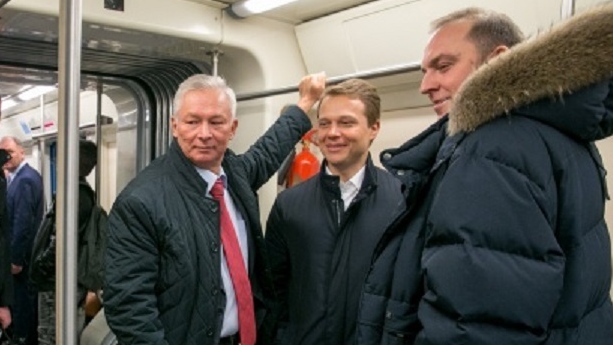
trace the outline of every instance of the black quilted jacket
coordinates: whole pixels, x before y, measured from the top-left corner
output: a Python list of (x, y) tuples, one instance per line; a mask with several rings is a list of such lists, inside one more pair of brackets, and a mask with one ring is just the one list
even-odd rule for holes
[[(107, 321), (121, 344), (214, 345), (219, 341), (226, 296), (222, 290), (218, 202), (206, 196), (206, 184), (183, 154), (175, 140), (167, 154), (155, 160), (130, 183), (118, 197), (110, 214), (108, 246), (106, 256), (106, 288), (104, 294), (104, 302)], [(265, 315), (265, 304), (260, 292), (269, 279), (264, 258), (264, 246), (256, 191), (275, 173), (284, 159), (311, 125), (306, 115), (297, 107), (291, 107), (245, 154), (237, 155), (228, 150), (222, 165), (227, 176), (231, 195), (246, 222), (249, 239), (249, 270), (254, 295), (257, 321), (261, 323)], [(258, 335), (266, 335), (260, 329)]]

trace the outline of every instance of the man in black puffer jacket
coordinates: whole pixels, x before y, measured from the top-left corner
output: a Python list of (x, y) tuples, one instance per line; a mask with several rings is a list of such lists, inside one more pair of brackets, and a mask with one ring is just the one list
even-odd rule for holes
[[(467, 80), (454, 98), (449, 117), (449, 135), (440, 148), (422, 193), (422, 203), (401, 219), (382, 244), (365, 287), (363, 316), (374, 310), (382, 310), (386, 317), (376, 320), (362, 318), (363, 344), (490, 344), (609, 345), (613, 343), (613, 306), (609, 295), (611, 283), (611, 254), (609, 234), (604, 219), (604, 204), (607, 194), (602, 163), (593, 141), (613, 135), (613, 4), (580, 15), (529, 42), (521, 44), (482, 67)], [(410, 269), (399, 270), (405, 262), (412, 262)]]
[[(473, 7), (453, 12), (432, 22), (433, 35), (425, 49), (423, 63), (424, 76), (420, 91), (428, 96), (439, 119), (427, 129), (398, 148), (384, 150), (381, 155), (381, 163), (403, 183), (407, 209), (387, 229), (376, 247), (373, 264), (366, 283), (360, 304), (357, 337), (358, 344), (386, 344), (411, 343), (415, 330), (416, 310), (423, 284), (419, 277), (421, 273), (421, 252), (423, 245), (420, 231), (406, 229), (410, 220), (413, 228), (419, 228), (419, 221), (425, 218), (423, 205), (428, 203), (426, 192), (431, 182), (431, 171), (441, 163), (437, 159), (437, 154), (447, 136), (448, 114), (453, 98), (464, 81), (480, 66), (524, 40), (522, 32), (512, 20), (504, 14)], [(403, 273), (394, 276), (394, 271)], [(396, 288), (391, 291), (392, 283)]]
[(300, 139), (312, 126), (306, 113), (319, 98), (325, 83), (323, 75), (305, 77), (300, 85), (301, 98), (297, 106), (290, 107), (247, 152), (239, 156), (226, 148), (237, 128), (235, 95), (222, 78), (195, 74), (180, 85), (175, 98), (172, 126), (174, 139), (168, 153), (155, 160), (132, 181), (119, 195), (110, 214), (106, 260), (105, 311), (109, 325), (120, 344), (175, 345), (223, 345), (234, 344), (253, 345), (257, 333), (258, 343), (266, 344), (266, 332), (254, 328), (264, 320), (267, 306), (261, 292), (271, 281), (267, 265), (256, 192), (277, 170), (284, 159)]
[(338, 345), (355, 343), (356, 320), (361, 288), (370, 265), (374, 248), (389, 221), (405, 208), (400, 182), (387, 172), (374, 166), (369, 154), (369, 147), (378, 134), (380, 126), (380, 99), (375, 88), (364, 80), (352, 79), (326, 89), (320, 101), (316, 136), (325, 159), (319, 174), (304, 182), (281, 193), (276, 200), (267, 223), (266, 243), (268, 247), (274, 282), (281, 312), (278, 328), (277, 345)]

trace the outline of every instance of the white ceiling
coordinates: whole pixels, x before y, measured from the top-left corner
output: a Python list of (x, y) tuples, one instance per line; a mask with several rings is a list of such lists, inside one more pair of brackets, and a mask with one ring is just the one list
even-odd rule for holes
[[(344, 10), (378, 0), (297, 0), (297, 1), (259, 15), (265, 17), (289, 23), (296, 25), (311, 20)], [(24, 85), (21, 83), (14, 83), (3, 79), (0, 83), (0, 96), (15, 94)], [(240, 0), (186, 0), (211, 6), (222, 9)], [(388, 79), (395, 79), (393, 78), (384, 78), (375, 84), (379, 87), (384, 88), (393, 83), (387, 83)], [(17, 111), (21, 107), (16, 107), (9, 111), (5, 111), (3, 115)]]

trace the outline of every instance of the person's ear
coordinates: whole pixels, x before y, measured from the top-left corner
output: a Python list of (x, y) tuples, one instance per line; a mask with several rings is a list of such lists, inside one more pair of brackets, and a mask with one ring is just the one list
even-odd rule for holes
[(487, 56), (486, 61), (490, 61), (492, 59), (509, 50), (510, 49), (508, 46), (504, 45), (500, 45), (498, 46), (492, 50), (492, 52)]

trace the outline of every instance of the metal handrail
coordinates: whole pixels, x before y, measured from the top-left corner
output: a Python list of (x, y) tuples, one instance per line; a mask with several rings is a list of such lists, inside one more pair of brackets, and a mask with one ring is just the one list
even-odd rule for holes
[(58, 344), (71, 345), (77, 345), (77, 301), (75, 297), (77, 293), (77, 260), (78, 162), (79, 128), (78, 119), (80, 84), (82, 25), (82, 0), (61, 0), (59, 8), (58, 76), (59, 82), (58, 115), (58, 185), (56, 219), (57, 240), (56, 263), (56, 301), (57, 321), (56, 340)]
[(561, 7), (561, 19), (566, 19), (571, 17), (575, 12), (575, 0), (562, 0)]
[[(412, 62), (414, 63), (396, 65), (360, 72), (328, 78), (326, 81), (328, 85), (339, 83), (352, 78), (367, 79), (377, 78), (405, 73), (418, 71), (421, 70), (421, 64), (418, 62)], [(244, 101), (268, 97), (278, 95), (296, 92), (299, 90), (298, 85), (281, 88), (237, 95), (237, 101)]]

